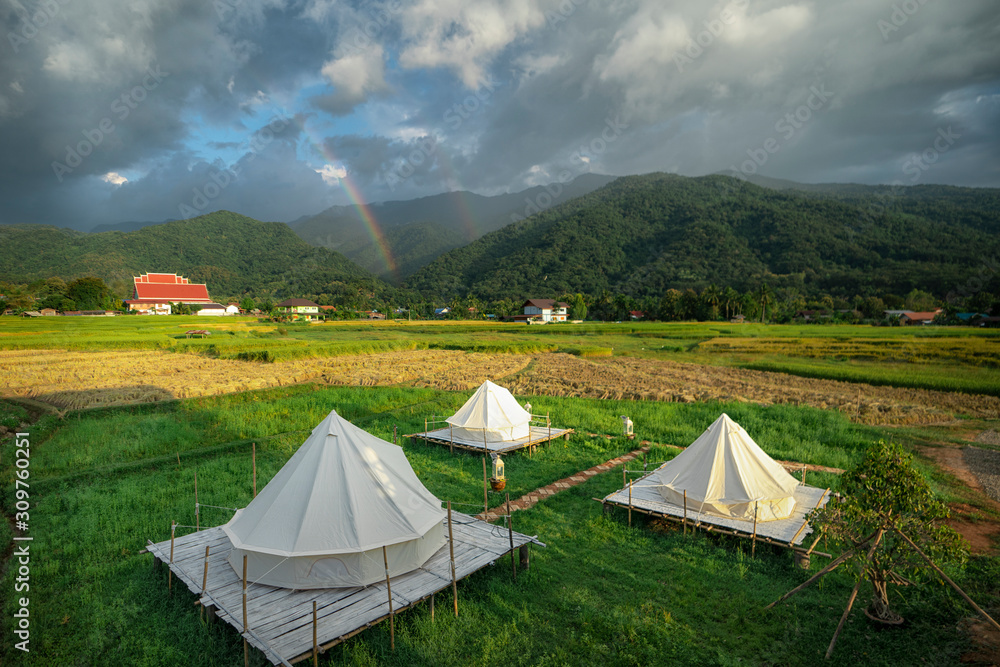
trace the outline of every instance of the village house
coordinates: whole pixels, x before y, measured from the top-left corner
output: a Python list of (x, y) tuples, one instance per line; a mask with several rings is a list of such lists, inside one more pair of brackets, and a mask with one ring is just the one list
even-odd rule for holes
[(303, 320), (310, 321), (317, 320), (320, 308), (319, 305), (307, 299), (299, 298), (289, 298), (277, 304), (276, 308), (282, 316), (287, 317), (293, 321), (298, 320)]
[(538, 320), (544, 322), (565, 322), (567, 319), (567, 311), (569, 304), (562, 302), (557, 302), (551, 299), (530, 299), (523, 303), (523, 314), (514, 316), (514, 321), (527, 321)]
[(189, 279), (173, 273), (149, 273), (134, 277), (134, 289), (132, 299), (124, 300), (130, 310), (143, 314), (171, 314), (171, 303), (203, 306), (214, 303), (208, 294), (207, 285), (190, 283)]
[(907, 311), (899, 316), (899, 321), (901, 325), (927, 325), (932, 323), (937, 315), (943, 311), (940, 308), (933, 311), (919, 312)]
[(227, 307), (217, 303), (202, 304), (196, 314), (199, 316), (224, 316), (228, 314)]

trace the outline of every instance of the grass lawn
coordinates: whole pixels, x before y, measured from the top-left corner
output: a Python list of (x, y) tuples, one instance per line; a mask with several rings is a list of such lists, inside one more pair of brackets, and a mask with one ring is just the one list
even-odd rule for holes
[[(0, 663), (7, 665), (242, 665), (241, 639), (227, 625), (202, 626), (193, 596), (182, 590), (168, 596), (165, 571), (153, 570), (151, 555), (138, 553), (147, 541), (168, 538), (170, 522), (194, 523), (193, 473), (197, 468), (200, 502), (223, 507), (243, 507), (252, 499), (250, 443), (257, 443), (258, 489), (267, 483), (330, 408), (382, 438), (421, 430), (427, 414), (450, 414), (469, 394), (426, 389), (299, 386), (160, 404), (101, 409), (43, 417), (30, 431), (31, 654), (13, 650), (12, 596), (4, 595)], [(389, 653), (389, 627), (380, 624), (334, 649), (321, 663), (360, 665), (769, 664), (808, 665), (822, 658), (852, 583), (839, 573), (770, 612), (761, 608), (810, 574), (794, 567), (789, 553), (760, 549), (753, 560), (744, 542), (701, 535), (685, 535), (641, 518), (629, 529), (620, 513), (605, 516), (593, 500), (621, 486), (621, 470), (605, 473), (514, 515), (514, 529), (538, 536), (549, 547), (533, 549), (532, 568), (513, 584), (507, 562), (498, 562), (459, 584), (460, 617), (446, 613), (450, 601), (440, 600), (435, 623), (424, 605), (397, 618), (396, 652)], [(589, 438), (583, 432), (617, 434), (620, 413), (632, 416), (638, 437), (666, 444), (688, 444), (725, 410), (774, 457), (845, 468), (857, 460), (864, 444), (888, 432), (851, 423), (840, 414), (802, 407), (706, 403), (683, 404), (538, 397), (530, 397), (536, 413), (551, 412), (554, 423), (579, 430), (570, 440), (507, 456), (508, 491), (514, 497), (635, 448), (623, 438)], [(951, 590), (935, 584), (906, 589), (893, 600), (911, 623), (898, 631), (874, 632), (858, 609), (841, 637), (832, 664), (900, 664), (901, 656), (924, 657), (929, 664), (956, 664), (970, 641), (955, 625), (972, 613)], [(407, 440), (403, 448), (419, 477), (435, 495), (472, 514), (482, 508), (482, 458)], [(999, 559), (978, 557), (963, 570), (948, 570), (985, 608), (996, 608), (1000, 601), (986, 592), (1000, 576)], [(13, 503), (13, 456), (0, 459), (0, 497), (9, 516)], [(230, 519), (229, 510), (203, 507), (201, 525), (218, 525)], [(15, 422), (26, 417), (22, 408), (0, 401), (0, 418)], [(648, 460), (661, 461), (677, 454), (673, 448), (653, 446)], [(836, 485), (837, 476), (816, 474), (810, 483)], [(952, 492), (947, 478), (933, 481), (943, 498)], [(13, 592), (15, 571), (8, 569), (0, 585)], [(4, 522), (0, 538), (9, 548), (12, 533)]]

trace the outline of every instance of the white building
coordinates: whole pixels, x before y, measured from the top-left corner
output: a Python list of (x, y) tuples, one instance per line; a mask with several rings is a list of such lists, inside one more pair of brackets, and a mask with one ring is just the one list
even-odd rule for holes
[(568, 304), (563, 302), (557, 302), (551, 299), (529, 299), (523, 305), (523, 314), (513, 317), (517, 321), (524, 321), (536, 319), (546, 322), (565, 322), (567, 319), (567, 314)]

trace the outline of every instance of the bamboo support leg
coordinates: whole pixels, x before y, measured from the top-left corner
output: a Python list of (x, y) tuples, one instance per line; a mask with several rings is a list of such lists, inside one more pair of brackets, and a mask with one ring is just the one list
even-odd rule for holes
[(758, 506), (755, 500), (754, 518), (752, 538), (752, 558), (756, 557), (755, 556), (755, 549), (757, 538), (757, 522)]
[[(171, 524), (171, 540), (170, 561), (170, 565), (172, 566), (174, 557), (174, 540), (175, 536), (176, 522), (172, 521)], [(168, 591), (172, 592), (172, 567), (168, 568)]]
[(986, 612), (982, 609), (952, 580), (907, 536), (897, 529), (896, 531), (944, 580), (947, 583), (955, 590), (982, 616), (1000, 631), (1000, 625)]
[(633, 481), (629, 480), (628, 487), (628, 526), (631, 527), (632, 523), (632, 482)]
[(512, 517), (510, 508), (509, 491), (506, 495), (506, 502), (507, 520), (509, 540), (511, 552), (511, 559), (513, 580), (516, 584), (517, 575), (516, 562), (513, 538), (512, 533)]
[[(847, 604), (826, 652), (825, 658), (829, 659), (835, 647), (838, 638), (848, 617), (856, 598), (862, 580), (860, 577), (855, 584), (849, 597)], [(866, 556), (864, 566), (866, 568), (883, 535), (883, 531), (880, 529), (873, 543)]]
[(430, 616), (433, 624), (435, 617), (435, 594), (432, 593), (430, 597), (430, 603), (429, 601), (430, 609)]
[(312, 604), (313, 618), (313, 663), (314, 667), (318, 667), (318, 657), (317, 616), (317, 603), (314, 599)]
[(683, 522), (683, 526), (684, 534), (687, 535), (687, 499), (686, 488), (683, 492), (683, 507), (684, 511)]
[(390, 578), (387, 557), (387, 551), (385, 546), (382, 547), (383, 552), (387, 590), (389, 610), (390, 628), (391, 648), (394, 652), (394, 617), (392, 599)]
[(484, 502), (484, 514), (488, 512), (488, 492), (487, 469), (486, 460), (485, 455), (482, 462), (483, 464), (483, 480)]
[(877, 533), (872, 533), (854, 548), (844, 552), (821, 570), (804, 582), (765, 607), (765, 610), (771, 608), (804, 589), (817, 580), (826, 574), (832, 571), (854, 554), (855, 551), (869, 542)]
[(197, 474), (197, 470), (195, 468), (194, 475), (194, 484), (195, 506), (196, 533), (200, 531), (200, 524), (198, 494)]
[(449, 545), (452, 580), (453, 600), (454, 604), (454, 614), (457, 619), (458, 616), (458, 607), (457, 586), (456, 571), (454, 553), (454, 545), (452, 525), (452, 520), (451, 501), (448, 501), (447, 509), (449, 514), (447, 516), (448, 522)]
[[(245, 553), (243, 557), (242, 578), (242, 606), (243, 628), (244, 635), (248, 630), (247, 607), (247, 556)], [(244, 636), (243, 642), (245, 667), (249, 667), (249, 657), (248, 642)]]
[[(208, 572), (209, 556), (210, 546), (206, 544), (205, 551), (204, 561), (203, 578), (203, 582), (201, 591), (202, 597), (205, 594), (207, 586), (207, 576)], [(202, 606), (201, 611), (201, 615), (204, 619), (204, 607)]]

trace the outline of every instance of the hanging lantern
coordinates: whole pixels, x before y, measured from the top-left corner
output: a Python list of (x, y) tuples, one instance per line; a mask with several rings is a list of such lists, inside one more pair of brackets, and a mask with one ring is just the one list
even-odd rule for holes
[(498, 454), (491, 454), (492, 460), (492, 470), (493, 476), (489, 479), (492, 489), (495, 491), (501, 491), (505, 488), (506, 482), (504, 471), (504, 463)]

